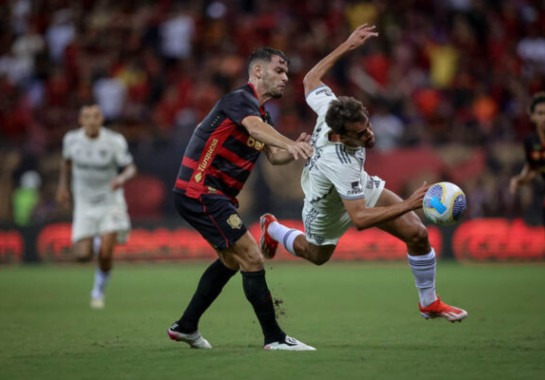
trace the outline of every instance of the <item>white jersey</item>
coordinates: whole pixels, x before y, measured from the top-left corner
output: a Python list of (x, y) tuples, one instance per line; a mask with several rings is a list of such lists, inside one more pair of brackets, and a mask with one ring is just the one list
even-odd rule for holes
[(128, 144), (122, 135), (109, 129), (102, 127), (98, 137), (93, 139), (88, 137), (82, 128), (68, 132), (65, 136), (63, 142), (63, 158), (72, 161), (72, 191), (76, 208), (81, 205), (88, 205), (95, 206), (125, 203), (122, 188), (112, 191), (111, 182), (117, 176), (119, 168), (130, 164), (134, 161), (128, 150)]
[(113, 232), (118, 232), (117, 238), (118, 242), (125, 242), (131, 227), (126, 204), (122, 188), (115, 190), (111, 188), (112, 180), (117, 176), (119, 168), (132, 164), (133, 159), (128, 150), (128, 144), (122, 135), (109, 129), (101, 127), (99, 137), (92, 139), (86, 136), (83, 128), (68, 132), (65, 136), (63, 142), (63, 158), (72, 161), (72, 190), (74, 201), (74, 215), (72, 229), (72, 241), (76, 242), (81, 239)]
[(337, 99), (335, 95), (328, 86), (320, 86), (307, 95), (306, 101), (317, 115), (316, 125), (311, 138), (314, 152), (303, 171), (301, 181), (302, 188), (305, 194), (303, 213), (303, 219), (307, 240), (317, 245), (337, 244), (338, 240), (350, 226), (352, 222), (343, 204), (343, 199), (352, 200), (365, 198), (367, 207), (374, 207), (385, 185), (384, 181), (378, 177), (370, 176), (364, 171), (365, 155), (365, 149), (361, 147), (351, 148), (339, 142), (329, 141), (329, 134), (331, 130), (324, 120), (331, 101)]

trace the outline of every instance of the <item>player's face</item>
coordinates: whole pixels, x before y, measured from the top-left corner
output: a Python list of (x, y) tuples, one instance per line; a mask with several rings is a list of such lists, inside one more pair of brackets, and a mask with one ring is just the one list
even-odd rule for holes
[(350, 147), (359, 147), (372, 148), (375, 144), (375, 136), (371, 125), (368, 120), (364, 122), (348, 122), (345, 126), (346, 130), (345, 134), (341, 135), (341, 141), (346, 145)]
[(545, 130), (545, 103), (540, 103), (535, 106), (534, 110), (531, 114), (530, 116), (533, 123), (539, 128), (543, 130)]
[(103, 122), (103, 116), (101, 111), (99, 107), (95, 105), (91, 106), (86, 106), (82, 107), (79, 117), (79, 121), (80, 125), (84, 128), (86, 135), (90, 137), (94, 137), (98, 136), (101, 127)]
[(279, 98), (283, 96), (284, 90), (286, 85), (288, 81), (288, 64), (285, 60), (280, 57), (275, 55), (271, 58), (271, 62), (267, 63), (264, 67), (263, 77), (263, 81), (267, 94), (274, 98)]

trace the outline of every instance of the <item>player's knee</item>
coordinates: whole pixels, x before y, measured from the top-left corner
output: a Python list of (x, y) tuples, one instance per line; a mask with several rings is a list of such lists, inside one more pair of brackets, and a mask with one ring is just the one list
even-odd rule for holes
[(297, 252), (297, 255), (306, 259), (312, 263), (319, 266), (324, 264), (329, 261), (333, 254), (335, 247), (333, 246), (318, 247), (311, 244), (307, 244), (302, 251)]
[(429, 243), (428, 234), (428, 230), (423, 224), (419, 223), (414, 225), (408, 238), (406, 242), (409, 246), (419, 246), (428, 245)]
[(264, 266), (264, 261), (263, 256), (259, 255), (253, 255), (249, 257), (247, 261), (247, 265), (248, 265), (255, 268)]
[(238, 261), (239, 262), (239, 266), (242, 271), (258, 271), (264, 269), (264, 261), (263, 257), (260, 253), (258, 254), (248, 254), (240, 257)]
[(328, 254), (319, 253), (313, 252), (315, 253), (310, 253), (306, 256), (309, 261), (318, 266), (320, 266), (328, 262), (332, 255)]
[(329, 261), (330, 257), (317, 257), (312, 259), (312, 263), (313, 263), (318, 266), (320, 266), (324, 264)]

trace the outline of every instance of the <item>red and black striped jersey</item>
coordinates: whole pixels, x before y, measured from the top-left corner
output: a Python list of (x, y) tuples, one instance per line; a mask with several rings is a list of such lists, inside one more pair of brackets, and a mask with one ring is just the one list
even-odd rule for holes
[(270, 115), (264, 108), (260, 106), (253, 87), (250, 83), (225, 95), (218, 101), (210, 112), (196, 128), (186, 148), (178, 173), (174, 191), (183, 192), (189, 197), (198, 198), (203, 194), (222, 194), (232, 199), (236, 204), (236, 198), (254, 167), (260, 153), (264, 149), (264, 144), (255, 140), (241, 123), (246, 116), (259, 116), (266, 122), (273, 125)]
[(527, 137), (524, 142), (525, 151), (526, 159), (531, 169), (538, 171), (543, 177), (545, 180), (545, 144), (541, 142), (539, 136), (534, 132)]

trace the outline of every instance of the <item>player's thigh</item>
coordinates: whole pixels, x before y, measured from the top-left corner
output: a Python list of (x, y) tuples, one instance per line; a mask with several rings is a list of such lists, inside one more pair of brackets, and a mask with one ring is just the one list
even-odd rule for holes
[[(110, 247), (110, 244), (121, 243), (126, 242), (131, 226), (129, 215), (126, 206), (123, 204), (117, 204), (106, 208), (101, 213), (101, 217), (99, 221), (98, 232), (103, 238), (108, 235), (111, 237), (113, 236), (117, 239), (111, 243), (108, 238), (105, 247)], [(105, 244), (104, 240), (101, 245), (101, 246)]]
[(175, 205), (178, 212), (193, 228), (198, 231), (201, 235), (215, 250), (223, 251), (232, 246), (248, 232), (247, 228), (238, 214), (235, 207), (227, 198), (219, 196), (202, 196), (197, 199), (191, 198), (179, 193), (175, 193)]
[(72, 249), (74, 254), (78, 260), (83, 261), (88, 261), (92, 259), (93, 255), (93, 237), (85, 237), (87, 238), (82, 238), (73, 243)]
[[(402, 240), (407, 243), (416, 242), (423, 240), (427, 240), (427, 231), (420, 218), (413, 210), (404, 214), (390, 221), (381, 224), (377, 226), (381, 229)], [(396, 194), (388, 189), (384, 189), (375, 207), (387, 207), (404, 201)]]

